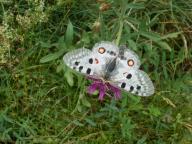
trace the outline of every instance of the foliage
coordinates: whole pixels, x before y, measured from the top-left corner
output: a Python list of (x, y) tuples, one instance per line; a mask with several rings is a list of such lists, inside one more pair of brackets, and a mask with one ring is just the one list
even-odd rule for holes
[[(0, 142), (19, 143), (135, 143), (139, 144), (152, 143), (182, 143), (187, 144), (192, 143), (192, 106), (192, 37), (191, 33), (192, 17), (192, 0), (185, 1), (169, 0), (158, 0), (127, 1), (121, 0), (117, 1), (113, 0), (87, 0), (81, 1), (73, 0), (17, 0), (13, 1), (9, 0), (0, 1)], [(118, 44), (126, 44), (141, 57), (142, 64), (142, 68), (149, 73), (151, 78), (155, 82), (156, 92), (154, 96), (147, 98), (137, 97), (127, 93), (123, 93), (121, 101), (114, 101), (109, 98), (101, 103), (97, 99), (97, 93), (90, 96), (86, 93), (86, 87), (90, 82), (78, 74), (70, 70), (63, 64), (62, 57), (65, 53), (73, 49), (83, 47), (91, 48), (93, 44), (103, 40), (114, 41)]]

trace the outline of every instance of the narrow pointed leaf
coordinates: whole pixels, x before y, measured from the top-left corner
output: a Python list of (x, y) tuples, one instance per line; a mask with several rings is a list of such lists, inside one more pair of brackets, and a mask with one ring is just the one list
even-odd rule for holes
[(64, 50), (62, 48), (60, 51), (50, 54), (49, 54), (45, 56), (40, 59), (40, 63), (44, 63), (54, 60), (58, 58), (64, 54)]
[(71, 22), (69, 21), (65, 35), (65, 41), (68, 47), (69, 46), (72, 44), (73, 38), (73, 32), (74, 34), (73, 30), (73, 26)]

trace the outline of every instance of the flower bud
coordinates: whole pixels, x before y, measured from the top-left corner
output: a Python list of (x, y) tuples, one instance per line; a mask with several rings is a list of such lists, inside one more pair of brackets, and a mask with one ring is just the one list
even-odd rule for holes
[(92, 27), (92, 30), (95, 32), (99, 32), (100, 30), (101, 24), (98, 20), (96, 21), (95, 21)]
[(100, 11), (107, 11), (111, 6), (111, 4), (105, 2), (101, 4), (99, 8)]

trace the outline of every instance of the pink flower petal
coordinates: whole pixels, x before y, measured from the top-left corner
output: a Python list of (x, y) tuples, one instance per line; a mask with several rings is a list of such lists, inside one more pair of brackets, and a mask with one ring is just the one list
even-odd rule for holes
[(109, 89), (113, 92), (116, 99), (120, 99), (121, 97), (121, 93), (120, 89), (112, 85), (108, 84)]
[(87, 90), (89, 94), (93, 94), (96, 90), (97, 89), (97, 85), (93, 83), (94, 84), (91, 84), (88, 88), (88, 90)]
[(89, 94), (92, 94), (96, 91), (94, 90), (98, 90), (99, 92), (99, 97), (98, 99), (102, 101), (104, 98), (106, 91), (109, 90), (113, 92), (114, 94), (115, 99), (120, 99), (121, 97), (121, 93), (120, 89), (108, 83), (104, 83), (102, 80), (91, 77), (89, 77), (87, 78), (93, 80), (93, 83), (89, 86), (87, 91), (88, 91)]
[(101, 86), (100, 84), (99, 93), (99, 98), (98, 99), (102, 101), (104, 98), (106, 90), (105, 86)]

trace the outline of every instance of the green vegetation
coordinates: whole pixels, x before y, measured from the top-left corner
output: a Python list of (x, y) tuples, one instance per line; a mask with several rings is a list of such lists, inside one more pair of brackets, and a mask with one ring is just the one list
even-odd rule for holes
[[(192, 27), (192, 0), (183, 1), (175, 0), (118, 0), (97, 0), (95, 1), (89, 0), (2, 0), (0, 2), (0, 141), (6, 143), (108, 143), (165, 144), (169, 143), (174, 144), (192, 144)], [(63, 63), (62, 58), (65, 53), (73, 49), (79, 48), (84, 46), (91, 49), (94, 44), (103, 40), (114, 41), (118, 44), (126, 44), (140, 56), (142, 63), (142, 68), (149, 74), (155, 85), (156, 91), (152, 97), (144, 98), (138, 97), (124, 92), (121, 100), (117, 101), (107, 98), (102, 102), (98, 101), (97, 94), (91, 96), (86, 93), (86, 89), (90, 82), (80, 75), (68, 69)]]

